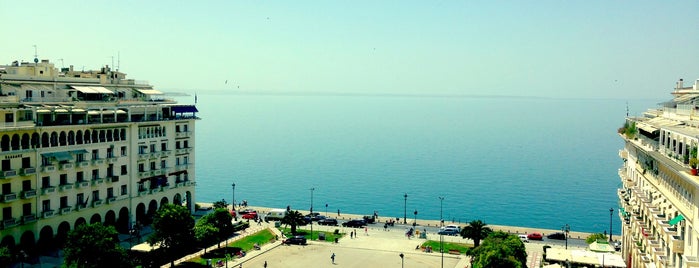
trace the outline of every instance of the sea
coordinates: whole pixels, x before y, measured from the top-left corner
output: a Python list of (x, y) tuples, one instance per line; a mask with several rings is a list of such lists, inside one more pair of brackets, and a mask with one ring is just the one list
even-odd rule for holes
[(249, 205), (307, 210), (333, 215), (337, 212), (395, 218), (443, 219), (447, 222), (466, 223), (472, 220), (482, 220), (487, 224), (556, 229), (568, 224), (573, 232), (608, 232), (611, 218), (614, 235), (620, 233), (617, 190), (621, 185), (618, 171), (623, 162), (618, 153), (624, 143), (617, 133), (627, 115), (639, 115), (648, 108), (657, 107), (658, 100), (589, 99), (444, 95), (352, 94), (260, 94), (217, 92), (202, 92), (195, 95), (176, 97), (180, 103), (196, 103), (197, 113), (195, 149), (196, 202), (214, 202), (222, 199), (239, 203), (246, 200)]

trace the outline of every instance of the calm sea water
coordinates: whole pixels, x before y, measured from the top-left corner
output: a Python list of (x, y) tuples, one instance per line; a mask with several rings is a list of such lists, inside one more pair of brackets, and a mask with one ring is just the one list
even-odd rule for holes
[[(251, 205), (310, 209), (312, 194), (314, 210), (336, 214), (338, 209), (343, 212), (369, 215), (376, 211), (382, 216), (415, 218), (440, 219), (440, 196), (444, 197), (442, 211), (444, 219), (462, 222), (478, 219), (490, 224), (559, 229), (567, 223), (575, 231), (598, 232), (609, 230), (610, 208), (617, 208), (616, 189), (621, 186), (617, 171), (623, 163), (617, 153), (624, 143), (616, 134), (626, 115), (627, 100), (604, 100), (463, 97), (269, 95), (199, 93), (197, 106), (201, 120), (197, 122), (196, 151), (197, 201), (206, 202), (232, 198), (231, 182), (236, 184), (235, 197), (237, 201), (247, 200)], [(631, 112), (656, 106), (650, 101), (630, 101)], [(615, 210), (613, 221), (614, 233), (619, 233), (619, 221)], [(192, 102), (194, 97), (188, 97), (184, 102)]]

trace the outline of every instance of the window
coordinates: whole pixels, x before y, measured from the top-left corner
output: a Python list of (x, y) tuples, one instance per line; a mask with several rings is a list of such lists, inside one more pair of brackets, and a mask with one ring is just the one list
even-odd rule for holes
[(8, 220), (13, 219), (12, 214), (12, 208), (10, 207), (4, 207), (3, 210), (3, 220)]
[(184, 156), (183, 159), (183, 165), (187, 165), (188, 163), (188, 156)]
[[(67, 179), (67, 174), (60, 174), (60, 184), (58, 185), (66, 185), (68, 184)], [(79, 172), (77, 173), (79, 181), (82, 177), (82, 172)]]
[(127, 166), (125, 165), (121, 165), (121, 175), (127, 175)]
[(5, 159), (3, 160), (2, 161), (2, 171), (7, 171), (11, 170), (11, 164), (9, 159)]
[(156, 170), (156, 162), (150, 162), (150, 170)]
[(114, 158), (114, 153), (112, 148), (107, 148), (107, 158)]
[(77, 194), (76, 198), (76, 202), (77, 204), (82, 206), (85, 205), (84, 194), (82, 193), (78, 193), (80, 194)]
[(188, 141), (189, 140), (185, 140), (184, 142), (183, 140), (183, 147), (185, 148), (189, 148)]
[(127, 193), (127, 187), (126, 185), (122, 185), (121, 188), (121, 195), (127, 195), (128, 191)]
[(178, 134), (180, 131), (180, 126), (178, 125), (176, 125), (176, 130), (175, 130)]
[(50, 211), (51, 211), (50, 200), (45, 200), (43, 201), (42, 202), (42, 210), (43, 212)]
[(31, 184), (31, 180), (24, 180), (22, 183), (22, 191), (27, 191), (32, 190)]
[(99, 159), (99, 151), (98, 149), (94, 149), (93, 151), (92, 149), (92, 159), (94, 160)]
[(107, 190), (107, 198), (111, 198), (115, 196), (114, 195), (113, 187), (109, 187)]
[(156, 146), (155, 144), (151, 144), (150, 147), (150, 151), (151, 153), (156, 152)]
[(85, 154), (81, 153), (77, 153), (79, 154), (76, 154), (76, 162), (84, 162), (85, 160)]
[(60, 208), (65, 208), (69, 207), (68, 204), (68, 198), (67, 196), (64, 196), (60, 197)]
[(2, 193), (3, 195), (10, 194), (11, 194), (11, 184), (9, 183), (4, 183), (2, 186)]
[(144, 145), (139, 145), (139, 154), (146, 154), (147, 147)]
[(7, 114), (5, 114), (5, 122), (10, 123), (8, 122), (12, 122), (14, 121), (13, 116), (13, 114), (9, 113)]
[(178, 140), (176, 143), (176, 149), (180, 149), (180, 143)]
[(166, 168), (166, 160), (161, 160), (161, 168), (164, 169)]
[(31, 162), (29, 157), (23, 157), (22, 160), (22, 168), (30, 168), (31, 166)]
[(178, 156), (176, 159), (176, 166), (179, 166), (180, 164), (180, 159)]
[(109, 164), (108, 168), (107, 169), (107, 176), (109, 177), (113, 177), (114, 175), (113, 168), (114, 170), (113, 164)]
[(186, 125), (183, 125), (183, 130), (184, 128), (183, 132), (188, 132), (188, 125), (184, 124)]
[(144, 167), (144, 163), (139, 163), (138, 166), (139, 164), (138, 168), (139, 172), (143, 172), (145, 171)]
[(121, 156), (126, 156), (127, 154), (127, 148), (126, 146), (122, 146), (121, 149)]
[(32, 204), (30, 203), (26, 204), (23, 204), (23, 216), (33, 215), (32, 214)]
[(167, 144), (168, 143), (165, 142), (161, 143), (161, 151), (167, 151)]
[(92, 170), (92, 180), (97, 180), (99, 177), (99, 169), (96, 169)]
[(51, 187), (50, 181), (50, 177), (48, 176), (44, 176), (46, 177), (42, 177), (42, 188), (47, 188)]
[(100, 200), (99, 195), (99, 190), (96, 190), (92, 192), (92, 197), (94, 202), (95, 201)]

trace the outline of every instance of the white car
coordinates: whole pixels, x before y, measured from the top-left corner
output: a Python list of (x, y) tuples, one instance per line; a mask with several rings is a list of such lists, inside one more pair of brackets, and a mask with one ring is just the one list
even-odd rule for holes
[(528, 235), (521, 234), (519, 235), (518, 236), (521, 241), (527, 243), (525, 242), (529, 242), (529, 240), (527, 236)]

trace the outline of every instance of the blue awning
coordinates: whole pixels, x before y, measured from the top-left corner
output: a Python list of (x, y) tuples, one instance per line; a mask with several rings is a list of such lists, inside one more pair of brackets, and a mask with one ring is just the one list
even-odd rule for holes
[(48, 158), (52, 158), (60, 162), (63, 161), (68, 161), (73, 160), (73, 156), (70, 153), (66, 152), (55, 152), (53, 153), (48, 153), (42, 154), (43, 157)]
[(669, 225), (674, 225), (678, 223), (683, 220), (684, 220), (684, 216), (681, 214), (679, 214), (679, 215), (669, 221)]
[(172, 112), (177, 113), (193, 113), (198, 112), (198, 111), (195, 106), (191, 105), (187, 106), (172, 106)]

